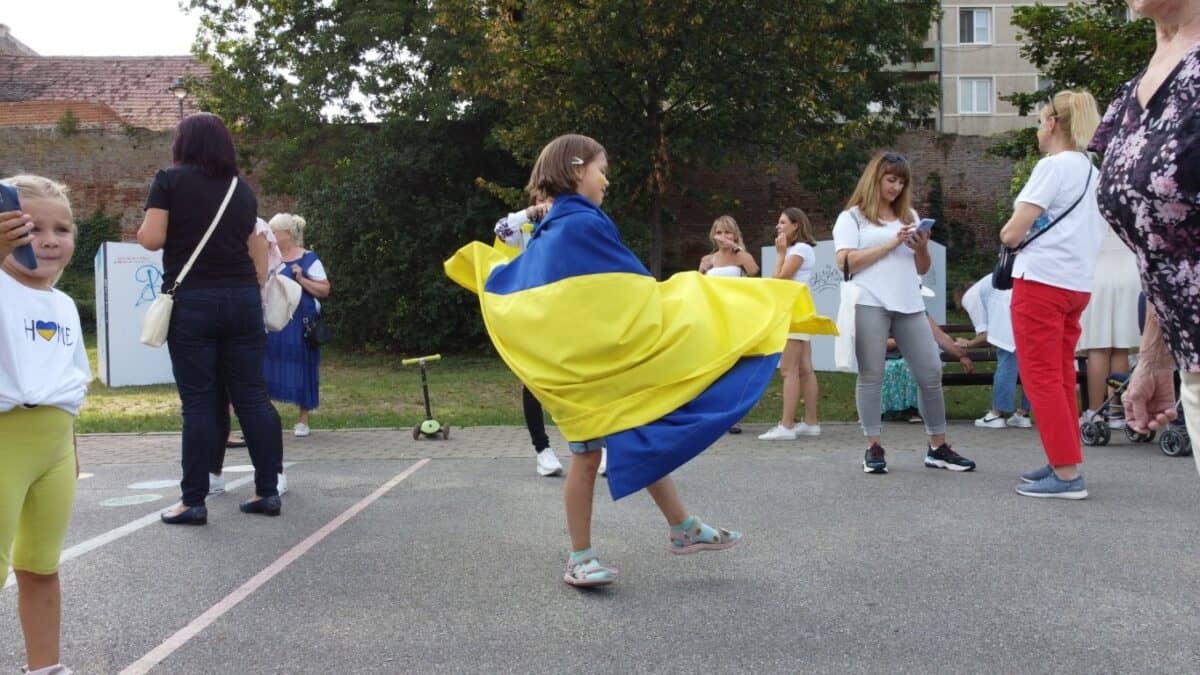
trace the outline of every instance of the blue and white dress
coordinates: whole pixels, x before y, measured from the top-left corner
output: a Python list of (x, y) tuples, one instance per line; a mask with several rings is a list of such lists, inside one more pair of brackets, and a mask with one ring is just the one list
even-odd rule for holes
[[(269, 395), (272, 400), (292, 403), (305, 410), (317, 409), (319, 402), (319, 378), (320, 350), (307, 345), (303, 337), (305, 320), (313, 320), (320, 312), (320, 302), (305, 289), (298, 307), (290, 322), (280, 331), (267, 333), (267, 347), (264, 362), (264, 373)], [(318, 257), (313, 251), (306, 251), (299, 259), (284, 261), (278, 273), (294, 280), (292, 265), (299, 264), (305, 277), (316, 280), (327, 280), (327, 275)]]

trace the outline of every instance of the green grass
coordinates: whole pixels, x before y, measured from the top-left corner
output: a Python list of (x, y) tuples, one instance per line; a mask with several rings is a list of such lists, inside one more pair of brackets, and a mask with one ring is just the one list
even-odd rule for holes
[[(425, 418), (418, 367), (401, 367), (399, 357), (340, 353), (327, 349), (321, 369), (321, 408), (312, 414), (312, 425), (317, 428), (410, 427)], [(498, 357), (449, 356), (428, 366), (429, 388), (434, 417), (454, 427), (485, 425), (523, 425), (519, 383)], [(82, 433), (115, 432), (179, 431), (181, 424), (179, 400), (174, 385), (109, 388), (96, 379), (91, 386), (77, 429)], [(820, 373), (820, 418), (829, 421), (852, 421), (857, 419), (854, 402), (854, 374)], [(990, 388), (982, 386), (949, 387), (945, 391), (948, 416), (953, 419), (974, 419), (990, 406)], [(779, 377), (775, 379), (760, 402), (745, 421), (767, 423), (777, 420), (782, 406)], [(278, 404), (285, 428), (294, 424), (297, 412), (295, 406)], [(88, 350), (95, 371), (95, 347)], [(948, 371), (959, 366), (947, 364)]]

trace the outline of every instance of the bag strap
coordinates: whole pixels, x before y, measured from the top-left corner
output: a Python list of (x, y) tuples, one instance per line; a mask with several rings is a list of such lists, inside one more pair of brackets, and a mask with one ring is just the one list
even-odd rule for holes
[(1022, 250), (1031, 243), (1054, 226), (1073, 211), (1086, 195), (1094, 168), (1090, 158), (1088, 157), (1089, 171), (1082, 194), (1079, 197), (1067, 210), (1052, 221), (1051, 223), (1028, 239), (1022, 242), (1012, 250), (1017, 251)]
[(238, 184), (238, 178), (235, 174), (213, 221), (177, 277), (174, 284), (169, 293), (173, 296), (184, 279), (187, 275), (213, 233), (225, 211)]

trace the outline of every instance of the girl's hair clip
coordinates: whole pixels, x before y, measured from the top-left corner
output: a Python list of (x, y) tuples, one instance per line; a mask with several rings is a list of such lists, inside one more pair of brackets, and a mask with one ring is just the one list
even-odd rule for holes
[(571, 164), (575, 166), (581, 166), (585, 164), (584, 160), (579, 157), (571, 157)]

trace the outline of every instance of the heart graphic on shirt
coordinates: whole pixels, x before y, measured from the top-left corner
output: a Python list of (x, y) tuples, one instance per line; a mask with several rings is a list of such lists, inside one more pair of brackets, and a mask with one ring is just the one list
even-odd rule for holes
[(35, 327), (36, 331), (41, 337), (47, 341), (51, 341), (58, 331), (58, 325), (54, 322), (49, 322), (37, 321)]

